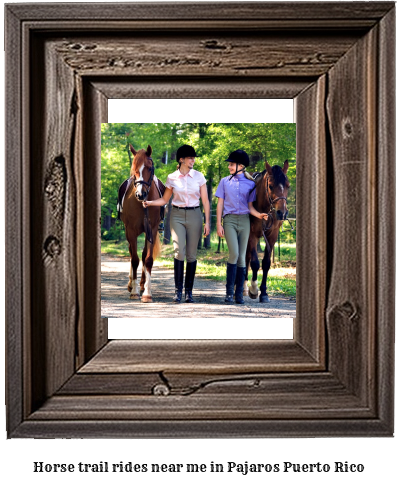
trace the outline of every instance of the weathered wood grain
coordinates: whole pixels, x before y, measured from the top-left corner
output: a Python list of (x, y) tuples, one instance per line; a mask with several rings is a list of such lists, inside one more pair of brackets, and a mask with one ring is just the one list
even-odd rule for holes
[(377, 131), (376, 106), (376, 31), (374, 28), (352, 48), (328, 73), (329, 93), (327, 103), (328, 124), (331, 138), (332, 154), (334, 211), (332, 236), (333, 240), (333, 252), (327, 315), (328, 339), (331, 344), (329, 356), (330, 368), (348, 388), (368, 403), (374, 394), (375, 375), (370, 363), (370, 352), (375, 349), (375, 298), (376, 206), (377, 202), (376, 185), (376, 155), (375, 151)]
[(165, 374), (173, 372), (216, 374), (286, 370), (295, 370), (299, 371), (320, 369), (320, 365), (310, 354), (294, 341), (290, 340), (181, 340), (112, 340), (89, 362), (79, 370), (84, 373), (106, 373), (113, 372), (126, 373), (149, 372), (161, 372)]
[(69, 31), (91, 33), (105, 31), (119, 34), (129, 32), (146, 32), (173, 33), (187, 31), (191, 33), (207, 32), (212, 34), (220, 32), (227, 33), (245, 33), (250, 32), (254, 33), (275, 32), (311, 32), (318, 34), (328, 31), (335, 31), (338, 35), (357, 32), (359, 35), (364, 34), (378, 22), (381, 18), (354, 18), (350, 19), (328, 18), (289, 18), (239, 19), (226, 17), (224, 20), (200, 19), (195, 20), (191, 19), (184, 21), (172, 23), (166, 20), (116, 19), (100, 19), (96, 21), (92, 19), (74, 19), (72, 28), (70, 20), (49, 20), (45, 19), (37, 20), (30, 20), (25, 22), (26, 27), (33, 30), (40, 29), (50, 32), (63, 30), (65, 32)]
[(150, 395), (154, 393), (154, 387), (161, 385), (165, 385), (160, 374), (121, 374), (117, 373), (107, 374), (87, 374), (77, 373), (56, 393), (62, 395), (74, 395), (81, 394), (88, 395), (92, 394), (101, 395), (99, 394), (124, 395), (132, 394), (139, 395)]
[[(24, 390), (27, 384), (24, 367), (28, 367), (27, 363), (20, 360), (23, 355), (25, 325), (29, 325), (26, 321), (26, 309), (29, 305), (29, 298), (25, 284), (29, 267), (26, 260), (29, 249), (28, 240), (24, 240), (29, 232), (29, 223), (26, 213), (26, 198), (21, 198), (21, 194), (25, 194), (26, 185), (21, 186), (21, 181), (25, 182), (22, 176), (28, 165), (24, 165), (23, 150), (20, 131), (16, 130), (8, 134), (5, 147), (5, 161), (11, 158), (14, 164), (7, 164), (5, 170), (5, 197), (8, 207), (12, 209), (13, 219), (7, 221), (5, 240), (5, 274), (7, 281), (5, 288), (6, 310), (5, 316), (6, 328), (6, 364), (7, 378), (6, 382), (7, 412), (7, 423), (11, 431), (19, 425), (24, 416)], [(5, 49), (8, 54), (5, 64), (5, 70), (8, 74), (6, 81), (6, 90), (8, 94), (5, 101), (5, 116), (10, 126), (21, 127), (22, 119), (21, 76), (22, 65), (12, 62), (13, 57), (17, 58), (22, 48), (22, 38), (17, 17), (10, 11), (5, 10), (6, 22)]]
[(287, 390), (297, 393), (305, 391), (310, 394), (314, 391), (320, 393), (325, 391), (327, 395), (336, 394), (346, 394), (345, 387), (329, 373), (314, 374), (309, 372), (252, 374), (248, 373), (230, 374), (178, 373), (170, 372), (148, 373), (89, 373), (79, 372), (72, 377), (55, 395), (75, 395), (79, 394), (92, 395), (127, 395), (131, 396), (154, 395), (180, 395), (184, 396), (194, 394), (226, 394), (235, 395), (243, 393), (260, 395), (271, 394), (285, 394)]
[[(7, 278), (9, 282), (7, 298), (8, 342), (8, 435), (14, 437), (112, 437), (393, 435), (393, 266), (384, 260), (394, 249), (393, 229), (394, 203), (385, 194), (393, 191), (394, 135), (392, 51), (394, 4), (390, 2), (301, 4), (190, 4), (174, 23), (178, 6), (170, 4), (135, 5), (7, 5), (6, 57), (10, 68), (8, 77), (7, 172), (11, 176), (6, 199), (17, 207), (17, 224), (7, 216)], [(298, 133), (298, 158), (307, 170), (321, 164), (307, 188), (318, 204), (313, 208), (298, 178), (303, 220), (313, 223), (310, 233), (318, 246), (315, 263), (310, 261), (310, 251), (299, 243), (298, 266), (311, 281), (309, 298), (302, 294), (304, 281), (301, 277), (294, 341), (278, 342), (125, 342), (107, 342), (106, 322), (100, 318), (99, 263), (99, 128), (106, 115), (105, 105), (110, 93), (146, 95), (234, 97), (247, 91), (255, 97), (288, 95), (297, 97)], [(328, 334), (326, 355), (324, 349), (325, 302), (328, 306)], [(307, 128), (304, 109), (310, 115)], [(17, 179), (25, 190), (21, 196)]]
[(229, 36), (225, 34), (202, 35), (192, 34), (162, 36), (158, 35), (152, 37), (146, 33), (119, 37), (115, 40), (106, 36), (98, 37), (75, 37), (68, 40), (55, 42), (55, 48), (66, 64), (82, 75), (99, 76), (116, 75), (129, 76), (140, 76), (152, 75), (156, 72), (157, 76), (226, 76), (246, 77), (261, 76), (291, 77), (295, 72), (295, 76), (319, 76), (331, 68), (344, 53), (356, 42), (358, 35), (350, 33), (338, 37), (333, 34), (307, 35), (303, 33), (296, 35), (283, 35), (261, 34), (255, 35), (252, 31), (247, 34)]
[[(296, 97), (295, 102), (297, 137), (297, 293), (297, 318), (294, 330), (294, 338), (300, 342), (303, 347), (321, 363), (325, 363), (326, 356), (325, 337), (325, 321), (327, 265), (327, 203), (326, 190), (327, 162), (325, 128), (326, 76), (321, 76), (317, 81)], [(305, 326), (304, 323), (318, 323), (317, 327)]]
[(282, 21), (289, 19), (305, 28), (310, 21), (338, 21), (340, 27), (345, 21), (370, 26), (367, 21), (371, 20), (374, 24), (383, 17), (394, 6), (392, 2), (358, 2), (354, 5), (349, 2), (331, 2), (320, 4), (309, 3), (303, 2), (301, 6), (290, 2), (254, 2), (236, 3), (230, 2), (216, 3), (212, 2), (186, 3), (183, 10), (180, 5), (167, 2), (162, 3), (131, 3), (127, 4), (119, 3), (106, 3), (82, 6), (71, 4), (37, 4), (33, 10), (28, 4), (12, 5), (8, 7), (20, 20), (55, 20), (60, 21), (69, 20), (76, 21), (85, 19), (92, 21), (91, 26), (93, 30), (93, 22), (117, 20), (136, 19), (153, 21), (157, 19), (174, 21), (174, 26), (189, 20), (199, 21), (226, 20), (236, 20), (240, 21), (266, 19)]
[[(35, 170), (31, 172), (30, 201), (32, 270), (31, 305), (32, 310), (31, 339), (33, 397), (32, 404), (39, 404), (54, 393), (75, 370), (75, 328), (77, 316), (76, 287), (75, 221), (76, 202), (72, 154), (74, 126), (76, 122), (75, 103), (75, 89), (73, 73), (54, 52), (49, 51), (44, 63), (42, 42), (38, 39), (31, 44), (37, 63), (31, 73), (30, 97), (32, 118), (31, 131), (31, 161), (35, 161)], [(57, 83), (45, 86), (42, 79), (56, 79)], [(52, 106), (53, 110), (45, 109)]]
[(315, 419), (295, 418), (281, 420), (273, 419), (256, 420), (252, 419), (242, 420), (196, 420), (192, 418), (175, 420), (168, 419), (163, 421), (157, 420), (120, 420), (115, 418), (111, 420), (58, 420), (25, 421), (15, 432), (14, 438), (160, 438), (222, 438), (307, 437), (375, 437), (391, 435), (391, 430), (387, 428), (381, 428), (381, 422), (377, 419), (359, 419), (355, 420), (342, 418), (332, 419), (324, 418), (319, 420)]
[[(257, 396), (241, 393), (233, 405), (230, 397), (226, 394), (221, 395), (169, 396), (156, 398), (152, 396), (133, 397), (125, 396), (76, 396), (52, 397), (45, 405), (30, 416), (29, 421), (74, 420), (125, 420), (126, 422), (136, 420), (186, 420), (190, 419), (199, 421), (223, 419), (227, 421), (243, 420), (290, 419), (314, 419), (314, 409), (318, 411), (317, 420), (343, 418), (372, 419), (374, 414), (368, 409), (362, 407), (354, 396), (333, 394), (329, 395), (324, 393), (319, 395), (313, 392), (312, 394), (291, 394), (286, 394), (276, 397), (271, 395)], [(295, 398), (295, 408), (291, 402)], [(330, 400), (328, 405), (326, 399)]]
[(100, 274), (97, 270), (101, 265), (100, 217), (101, 213), (101, 123), (103, 112), (103, 95), (95, 89), (91, 83), (85, 83), (83, 90), (84, 107), (83, 112), (83, 123), (84, 143), (83, 152), (84, 174), (83, 184), (85, 189), (83, 198), (84, 218), (84, 231), (82, 236), (84, 243), (84, 358), (85, 362), (91, 357), (108, 341), (107, 330), (107, 323), (101, 320), (101, 287)]
[(385, 356), (386, 360), (380, 363), (377, 372), (378, 388), (377, 405), (379, 416), (392, 430), (394, 422), (394, 374), (390, 365), (394, 363), (395, 329), (395, 268), (396, 255), (395, 232), (395, 211), (396, 197), (385, 197), (385, 195), (394, 195), (396, 190), (395, 185), (396, 166), (395, 145), (391, 142), (396, 139), (395, 120), (395, 38), (395, 11), (391, 10), (381, 21), (379, 25), (379, 38), (378, 77), (377, 81), (379, 89), (377, 103), (378, 116), (377, 149), (377, 184), (378, 218), (376, 222), (376, 281), (377, 285), (376, 306), (376, 335), (377, 345), (375, 351), (375, 357)]
[(273, 79), (261, 77), (248, 79), (225, 77), (215, 80), (211, 78), (205, 79), (172, 77), (174, 78), (161, 79), (154, 77), (128, 77), (109, 78), (93, 77), (92, 84), (108, 99), (121, 98), (125, 99), (146, 98), (165, 98), (169, 99), (186, 98), (190, 99), (203, 98), (221, 98), (221, 86), (223, 86), (223, 97), (231, 99), (256, 98), (284, 98), (294, 98), (307, 88), (313, 80), (308, 78), (292, 78), (288, 80), (284, 78)]

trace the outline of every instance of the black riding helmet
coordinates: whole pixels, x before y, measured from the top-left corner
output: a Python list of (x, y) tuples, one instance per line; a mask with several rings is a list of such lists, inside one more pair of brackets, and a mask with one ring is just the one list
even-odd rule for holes
[(191, 157), (198, 157), (193, 147), (189, 145), (184, 145), (180, 147), (179, 147), (176, 154), (176, 159), (178, 163), (180, 160), (180, 158)]
[[(236, 170), (234, 174), (232, 175), (230, 179), (234, 176), (237, 175), (238, 172), (245, 171), (245, 168), (248, 167), (249, 163), (249, 157), (245, 151), (243, 150), (235, 150), (237, 151), (233, 151), (225, 161), (225, 162), (229, 162), (236, 163)], [(244, 166), (244, 169), (238, 170), (238, 166), (239, 164)]]

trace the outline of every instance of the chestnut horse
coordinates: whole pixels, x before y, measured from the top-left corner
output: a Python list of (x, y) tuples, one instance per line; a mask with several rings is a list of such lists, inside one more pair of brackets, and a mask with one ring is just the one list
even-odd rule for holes
[(249, 237), (246, 254), (246, 273), (244, 289), (246, 295), (248, 278), (249, 264), (253, 272), (251, 284), (248, 290), (248, 294), (252, 299), (256, 299), (258, 295), (257, 274), (260, 267), (257, 251), (257, 243), (263, 235), (266, 245), (262, 262), (263, 275), (261, 284), (259, 301), (263, 303), (270, 301), (267, 292), (267, 277), (271, 263), (271, 254), (278, 237), (279, 230), (288, 214), (287, 205), (287, 197), (289, 186), (287, 175), (289, 165), (287, 159), (282, 168), (277, 165), (272, 167), (266, 162), (264, 171), (257, 176), (256, 181), (256, 200), (253, 204), (257, 211), (268, 214), (268, 221), (261, 220), (250, 215), (251, 224)]
[(148, 198), (152, 200), (157, 199), (159, 195), (154, 179), (154, 165), (151, 158), (152, 148), (148, 145), (147, 150), (141, 149), (136, 151), (130, 143), (130, 149), (134, 157), (130, 171), (131, 183), (124, 198), (121, 218), (125, 227), (125, 233), (129, 246), (129, 251), (131, 259), (131, 267), (129, 277), (128, 289), (130, 293), (130, 299), (140, 299), (137, 280), (137, 270), (140, 260), (137, 251), (137, 237), (144, 232), (146, 236), (142, 257), (143, 266), (140, 287), (143, 303), (152, 302), (151, 287), (151, 272), (154, 260), (160, 253), (161, 245), (158, 233), (158, 227), (160, 220), (160, 207), (151, 207), (144, 209), (142, 202)]

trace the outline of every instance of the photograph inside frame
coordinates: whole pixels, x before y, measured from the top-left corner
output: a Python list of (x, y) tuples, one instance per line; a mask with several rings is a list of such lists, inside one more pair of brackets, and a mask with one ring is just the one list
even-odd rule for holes
[(292, 322), (296, 308), (296, 125), (292, 123), (103, 123), (101, 134), (101, 316), (111, 319), (139, 319), (211, 318), (236, 320), (246, 318), (280, 319)]

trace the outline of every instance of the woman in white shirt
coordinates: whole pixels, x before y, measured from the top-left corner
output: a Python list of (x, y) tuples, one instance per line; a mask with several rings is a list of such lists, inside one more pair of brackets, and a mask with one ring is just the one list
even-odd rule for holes
[(174, 263), (175, 295), (173, 299), (174, 303), (180, 303), (182, 298), (184, 267), (184, 260), (187, 260), (185, 287), (185, 300), (188, 304), (193, 302), (192, 292), (197, 262), (197, 248), (202, 228), (202, 216), (199, 205), (199, 198), (201, 198), (205, 214), (205, 222), (204, 235), (207, 236), (210, 232), (210, 208), (206, 185), (206, 180), (203, 174), (193, 169), (196, 155), (194, 148), (188, 145), (183, 145), (177, 150), (176, 159), (178, 163), (178, 169), (173, 173), (169, 175), (165, 184), (166, 188), (163, 197), (156, 200), (143, 202), (143, 206), (162, 206), (167, 204), (173, 193), (173, 199), (170, 223), (175, 253)]

